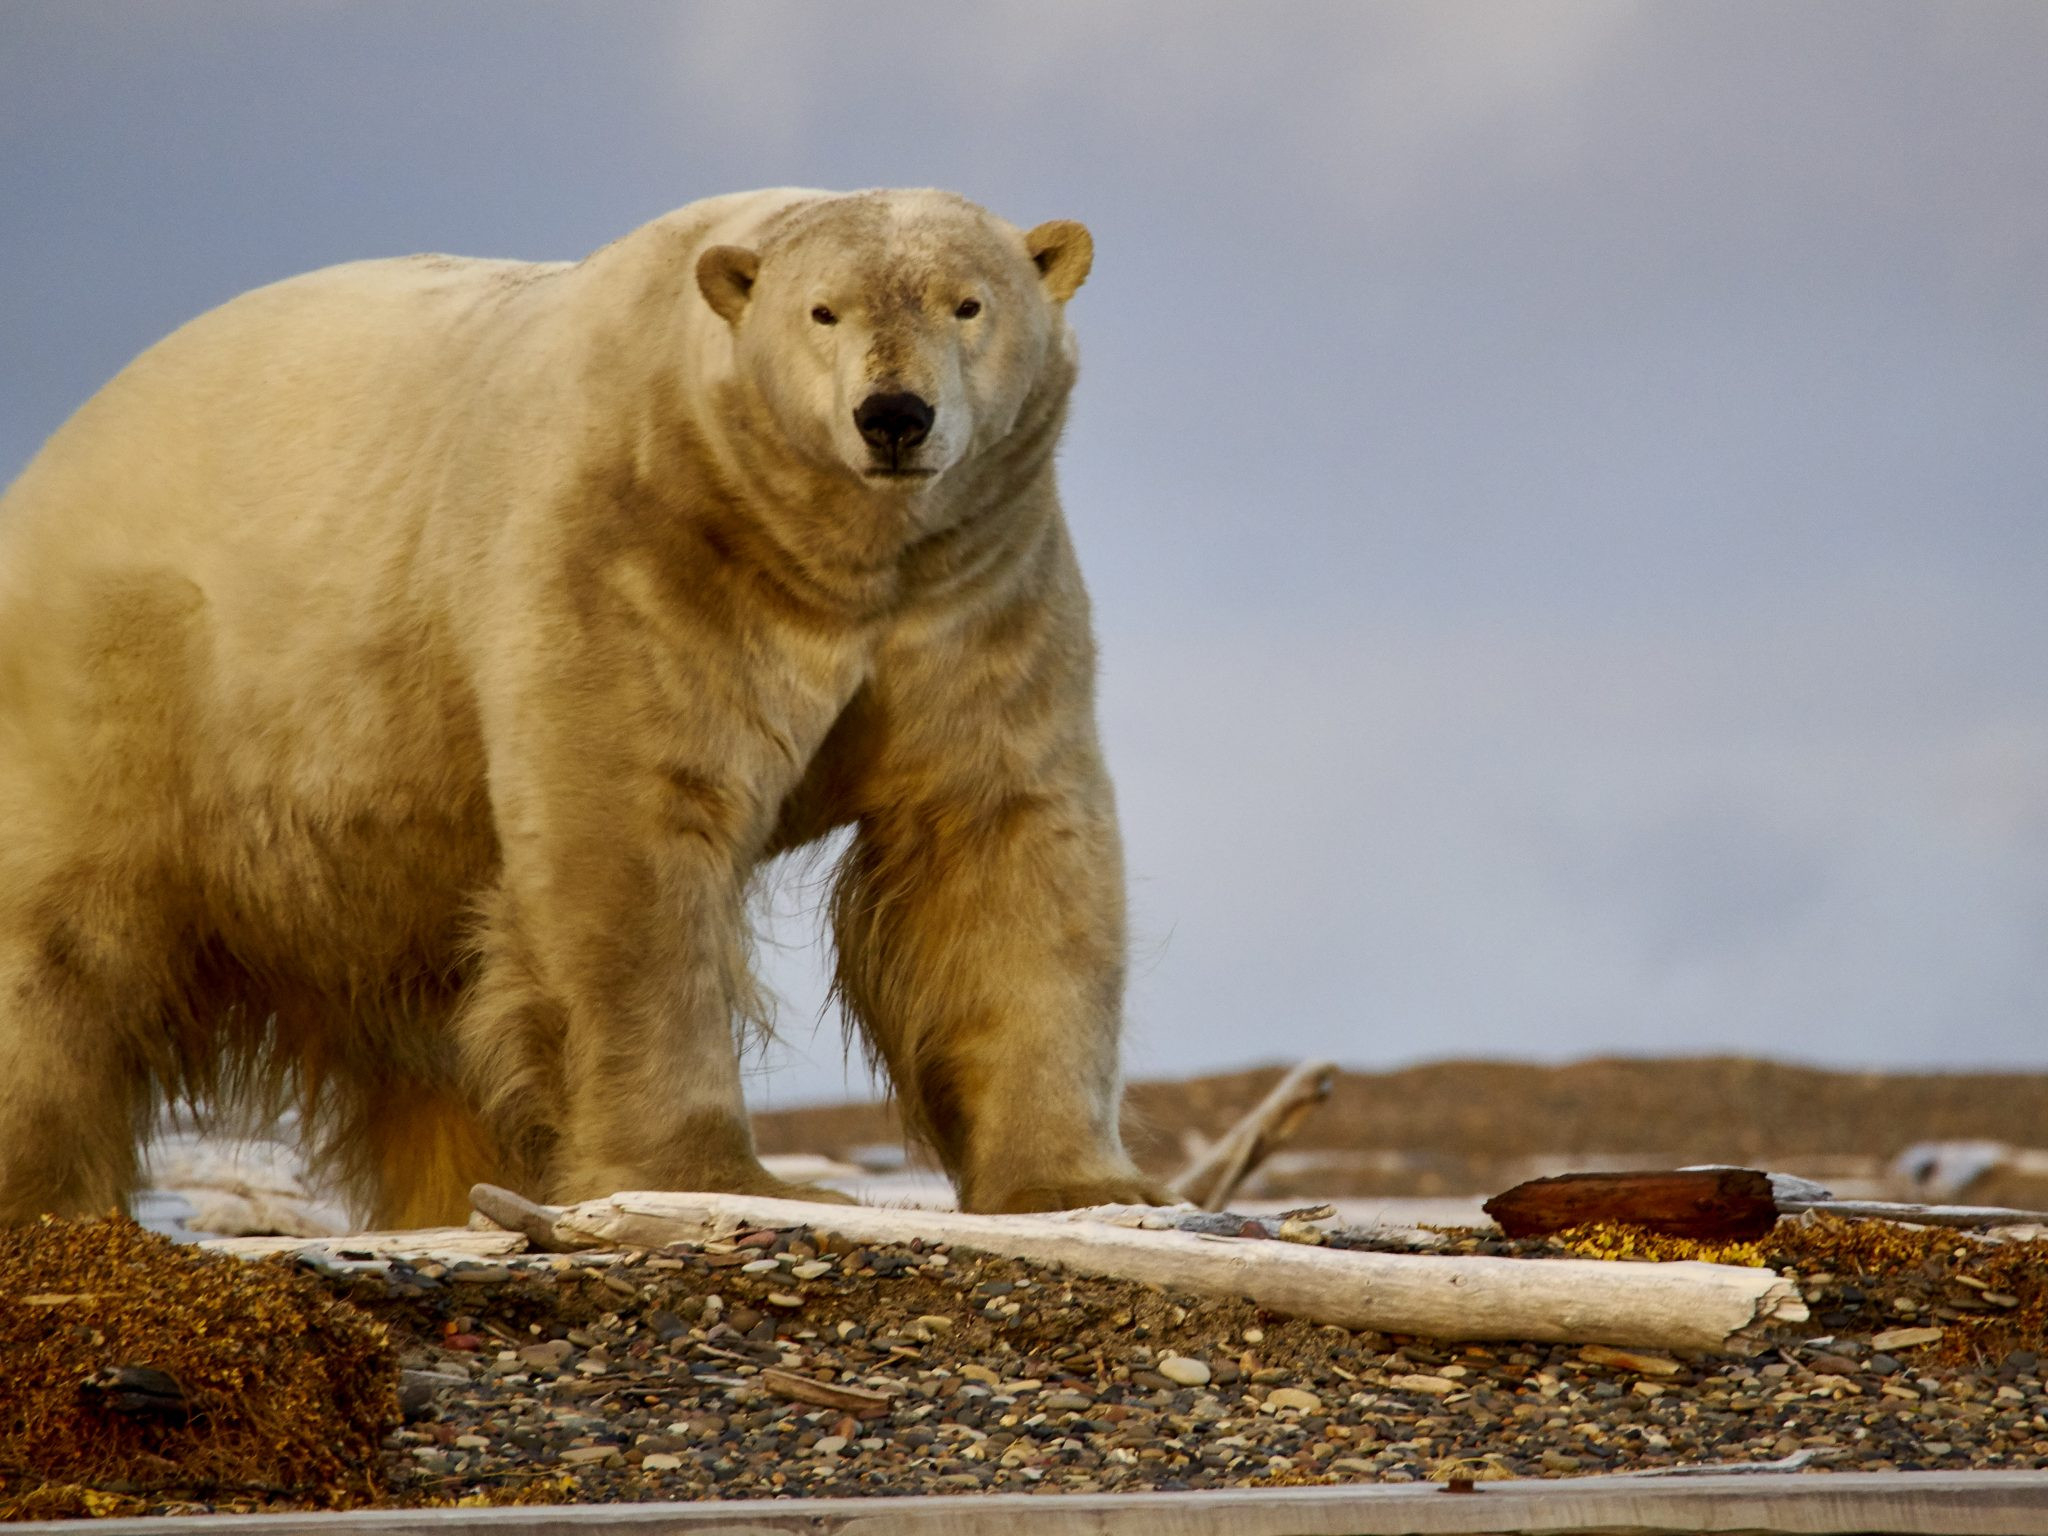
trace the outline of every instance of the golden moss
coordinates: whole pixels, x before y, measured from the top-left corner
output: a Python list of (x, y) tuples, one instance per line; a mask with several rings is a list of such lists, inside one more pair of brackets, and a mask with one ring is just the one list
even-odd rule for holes
[[(242, 1496), (324, 1506), (359, 1503), (384, 1492), (378, 1468), (380, 1441), (398, 1421), (395, 1358), (385, 1327), (288, 1267), (212, 1255), (148, 1232), (126, 1219), (45, 1220), (0, 1232), (0, 1357), (6, 1361), (7, 1388), (0, 1406), (0, 1518), (129, 1512), (137, 1496), (178, 1492), (200, 1497)], [(80, 1388), (87, 1375), (110, 1366), (147, 1366), (168, 1374), (182, 1390), (191, 1412), (182, 1418), (123, 1414)]]
[(1474, 1482), (1512, 1479), (1516, 1474), (1506, 1458), (1495, 1452), (1479, 1456), (1439, 1458), (1428, 1463), (1424, 1470), (1429, 1481), (1440, 1483), (1456, 1481)]
[[(29, 1488), (17, 1497), (0, 1492), (0, 1518), (15, 1520), (42, 1520), (72, 1518), (106, 1518), (132, 1516), (144, 1514), (149, 1506), (139, 1497), (68, 1483), (45, 1483)], [(0, 1488), (4, 1488), (5, 1476), (0, 1473)]]
[(405, 1502), (436, 1507), (483, 1507), (557, 1505), (576, 1502), (582, 1491), (574, 1475), (560, 1472), (541, 1471), (529, 1478), (514, 1479), (491, 1486), (476, 1488), (457, 1497), (431, 1497)]
[(1570, 1228), (1555, 1235), (1550, 1241), (1580, 1256), (1610, 1261), (1635, 1260), (1666, 1262), (1692, 1260), (1761, 1268), (1772, 1262), (1767, 1256), (1769, 1237), (1759, 1242), (1709, 1242), (1665, 1235), (1626, 1225), (1601, 1222)]
[[(1850, 1313), (1858, 1328), (1874, 1330), (1910, 1321), (1934, 1322), (1945, 1330), (1938, 1358), (1952, 1362), (1999, 1356), (2016, 1349), (2048, 1350), (2048, 1242), (1993, 1242), (1956, 1230), (1811, 1215), (1782, 1221), (1754, 1244), (1697, 1242), (1610, 1223), (1591, 1224), (1561, 1232), (1551, 1242), (1574, 1254), (1606, 1260), (1702, 1261), (1773, 1268), (1799, 1275), (1817, 1312)], [(2011, 1305), (1984, 1300), (1988, 1296), (2008, 1299)]]

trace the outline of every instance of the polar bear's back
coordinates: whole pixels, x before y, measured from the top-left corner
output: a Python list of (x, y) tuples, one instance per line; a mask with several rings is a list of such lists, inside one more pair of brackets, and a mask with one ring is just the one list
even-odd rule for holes
[[(432, 615), (442, 598), (417, 581), (426, 531), (493, 435), (521, 430), (519, 421), (481, 426), (495, 366), (533, 330), (515, 311), (569, 268), (431, 257), (357, 263), (317, 271), (244, 294), (190, 322), (136, 358), (65, 423), (0, 502), (0, 806), (30, 804), (48, 816), (104, 764), (126, 764), (137, 786), (238, 776), (290, 778), (321, 758), (365, 760), (410, 738), (425, 752), (445, 744), (445, 684), (455, 665), (452, 640)], [(133, 824), (139, 814), (130, 795), (119, 812)], [(56, 820), (76, 828), (88, 818), (75, 811)], [(0, 857), (0, 875), (27, 879)]]
[(360, 505), (365, 470), (415, 451), (486, 370), (519, 296), (563, 267), (410, 256), (331, 267), (252, 290), (190, 321), (133, 359), (53, 435), (0, 505), (0, 541), (32, 540), (45, 520), (61, 523), (75, 561), (77, 540), (106, 541), (129, 552), (251, 532), (250, 519), (313, 518), (330, 497), (353, 490)]

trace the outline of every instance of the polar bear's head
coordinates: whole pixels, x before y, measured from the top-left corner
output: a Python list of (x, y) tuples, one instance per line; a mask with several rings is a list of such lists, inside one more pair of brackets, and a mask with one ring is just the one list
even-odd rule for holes
[(805, 460), (882, 490), (918, 490), (1009, 433), (1065, 335), (1061, 308), (1086, 278), (1092, 261), (1092, 238), (1078, 222), (1053, 220), (1024, 233), (951, 193), (890, 191), (822, 198), (797, 204), (770, 225), (756, 247), (713, 245), (698, 258), (697, 281), (704, 299), (732, 329), (734, 368), (771, 415), (774, 431)]

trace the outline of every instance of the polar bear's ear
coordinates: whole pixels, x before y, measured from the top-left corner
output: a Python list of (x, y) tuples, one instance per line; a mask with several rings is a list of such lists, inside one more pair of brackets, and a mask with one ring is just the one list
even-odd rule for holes
[(1065, 302), (1082, 285), (1091, 270), (1093, 255), (1092, 237), (1082, 224), (1071, 220), (1052, 220), (1034, 227), (1025, 237), (1027, 250), (1040, 273), (1050, 296), (1056, 302)]
[(729, 323), (736, 325), (747, 304), (759, 267), (759, 258), (755, 252), (738, 246), (718, 245), (706, 249), (698, 259), (696, 271), (699, 288), (710, 307)]

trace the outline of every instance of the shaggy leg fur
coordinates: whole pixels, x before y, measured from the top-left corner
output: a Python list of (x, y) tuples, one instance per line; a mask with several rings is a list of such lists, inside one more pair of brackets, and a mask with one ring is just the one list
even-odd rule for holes
[(457, 1051), (449, 1029), (457, 995), (453, 985), (360, 996), (348, 1007), (312, 991), (279, 999), (259, 1091), (296, 1100), (308, 1165), (322, 1182), (342, 1190), (355, 1217), (387, 1230), (464, 1224), (470, 1212), (468, 1192), (474, 1183), (514, 1184), (518, 1181), (457, 1078)]
[(358, 1158), (375, 1192), (370, 1206), (380, 1227), (401, 1229), (466, 1223), (470, 1212), (469, 1189), (478, 1182), (504, 1183), (502, 1161), (478, 1117), (452, 1089), (437, 1086), (386, 1084), (381, 1092), (364, 1098), (359, 1114), (348, 1117), (358, 1124), (362, 1153)]
[[(38, 579), (0, 591), (0, 1222), (46, 1212), (99, 1213), (124, 1204), (138, 1180), (138, 1141), (177, 1064), (164, 913), (148, 892), (160, 825), (155, 787), (173, 777), (161, 712), (174, 686), (193, 596), (187, 585), (146, 578), (73, 590), (60, 580)], [(11, 549), (0, 549), (0, 575), (21, 576), (24, 572)]]
[(758, 1163), (743, 1103), (733, 1031), (749, 1015), (752, 989), (745, 967), (738, 893), (708, 880), (693, 923), (687, 905), (628, 899), (617, 907), (550, 904), (550, 920), (514, 918), (515, 903), (502, 891), (492, 902), (481, 944), (482, 964), (457, 1022), (467, 1071), (492, 1136), (517, 1152), (517, 1187), (544, 1199), (568, 1202), (634, 1188), (723, 1191), (830, 1200), (843, 1198), (829, 1191), (777, 1181)]
[(1050, 525), (1021, 565), (1024, 594), (949, 641), (944, 655), (906, 651), (875, 672), (854, 842), (842, 864), (833, 900), (838, 996), (888, 1070), (909, 1120), (939, 1152), (968, 1210), (1017, 1211), (1163, 1199), (1164, 1193), (1142, 1177), (1121, 1146), (1119, 1053), (1125, 945), (1123, 874), (1112, 792), (1095, 736), (1085, 599), (1069, 543)]
[(22, 1220), (39, 1213), (98, 1214), (125, 1207), (138, 1179), (138, 1145), (152, 1104), (148, 1069), (127, 1049), (123, 1032), (109, 1025), (109, 1014), (121, 1008), (115, 988), (93, 974), (86, 958), (66, 948), (61, 929), (39, 931), (16, 914), (4, 914), (8, 931), (0, 932), (0, 1223)]
[(1166, 1194), (1141, 1176), (1122, 1150), (1117, 1124), (1120, 1095), (1116, 1056), (1122, 976), (1120, 878), (1113, 833), (1107, 826), (1079, 827), (1060, 808), (1027, 810), (974, 825), (920, 807), (867, 823), (845, 859), (834, 901), (839, 993), (888, 1070), (910, 1121), (936, 1149), (970, 1211), (1024, 1211), (1163, 1201)]

